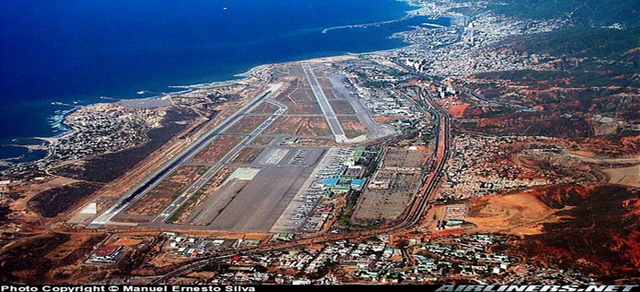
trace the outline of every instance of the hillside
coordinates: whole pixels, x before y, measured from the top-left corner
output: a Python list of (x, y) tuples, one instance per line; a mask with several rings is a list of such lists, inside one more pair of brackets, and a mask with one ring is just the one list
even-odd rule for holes
[(479, 227), (482, 232), (502, 232), (522, 235), (509, 244), (508, 252), (519, 257), (527, 258), (528, 262), (560, 269), (572, 269), (603, 280), (636, 276), (640, 266), (640, 193), (637, 189), (606, 185), (556, 185), (536, 188), (526, 193), (495, 196), (473, 199), (468, 202), (471, 206), (469, 221), (483, 224)]
[(574, 23), (579, 25), (598, 26), (608, 26), (617, 23), (626, 27), (635, 27), (640, 26), (640, 0), (556, 0), (552, 1), (542, 0), (529, 0), (525, 1), (513, 0), (490, 0), (488, 8), (496, 13), (503, 14), (519, 18), (532, 19), (547, 19), (563, 17), (567, 17)]
[[(550, 32), (530, 35), (507, 40), (495, 46), (499, 49), (537, 56), (548, 70), (525, 70), (478, 73), (467, 80), (465, 85), (489, 99), (526, 107), (535, 110), (535, 114), (483, 108), (469, 107), (464, 115), (471, 118), (492, 118), (505, 125), (471, 125), (478, 130), (491, 134), (517, 134), (527, 129), (527, 135), (544, 135), (581, 140), (585, 138), (598, 137), (617, 143), (623, 138), (640, 134), (634, 125), (640, 121), (640, 74), (640, 28), (622, 30), (599, 28), (571, 27)], [(600, 121), (600, 116), (609, 117), (611, 121)]]

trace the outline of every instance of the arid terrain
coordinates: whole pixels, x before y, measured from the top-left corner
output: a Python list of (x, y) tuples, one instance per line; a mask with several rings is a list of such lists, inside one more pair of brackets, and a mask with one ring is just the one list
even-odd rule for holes
[(570, 267), (591, 276), (596, 275), (613, 278), (635, 277), (640, 269), (640, 251), (638, 243), (640, 239), (638, 229), (640, 222), (640, 195), (637, 189), (614, 186), (591, 185), (581, 186), (561, 185), (530, 191), (532, 195), (550, 211), (554, 211), (550, 219), (544, 218), (536, 224), (542, 224), (542, 233), (524, 236), (521, 240), (514, 240), (509, 248), (514, 254), (532, 259), (536, 262), (557, 267)]
[[(419, 24), (393, 36), (412, 45), (399, 49), (258, 66), (235, 81), (189, 87), (183, 92), (160, 97), (147, 109), (135, 100), (86, 107), (69, 116), (66, 122), (77, 131), (50, 141), (50, 156), (33, 164), (17, 165), (0, 179), (0, 282), (36, 284), (121, 283), (146, 284), (445, 284), (588, 284), (639, 283), (640, 273), (640, 94), (637, 2), (622, 0), (615, 4), (590, 0), (568, 1), (434, 1), (410, 0), (418, 8), (409, 19), (423, 13), (431, 21), (446, 17), (444, 24)], [(352, 30), (383, 28), (391, 23), (375, 23), (329, 29)]]

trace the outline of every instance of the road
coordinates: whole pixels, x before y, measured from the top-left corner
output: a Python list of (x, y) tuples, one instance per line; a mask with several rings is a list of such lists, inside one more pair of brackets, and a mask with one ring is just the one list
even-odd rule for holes
[(255, 247), (248, 248), (236, 251), (231, 251), (212, 257), (200, 259), (178, 268), (171, 272), (155, 279), (151, 280), (149, 284), (157, 284), (165, 282), (172, 277), (184, 274), (218, 260), (241, 254), (255, 253), (288, 249), (311, 244), (320, 244), (342, 240), (355, 239), (363, 239), (380, 234), (396, 232), (409, 229), (420, 222), (427, 207), (429, 202), (435, 194), (438, 186), (438, 179), (441, 175), (446, 163), (450, 156), (450, 131), (451, 123), (449, 115), (437, 105), (426, 89), (419, 89), (420, 97), (428, 107), (421, 110), (430, 112), (435, 118), (438, 125), (437, 129), (435, 154), (434, 163), (434, 170), (426, 177), (424, 185), (414, 196), (406, 210), (397, 221), (393, 222), (382, 228), (375, 230), (370, 230), (339, 234), (328, 234), (305, 238), (283, 243), (271, 243)]
[(421, 219), (421, 215), (424, 211), (427, 204), (432, 198), (438, 185), (438, 179), (442, 174), (447, 161), (450, 156), (450, 145), (451, 141), (450, 132), (450, 128), (451, 124), (450, 117), (444, 110), (440, 108), (430, 95), (427, 89), (419, 89), (419, 97), (429, 106), (429, 110), (434, 116), (438, 125), (436, 140), (436, 148), (434, 152), (434, 168), (427, 176), (422, 188), (417, 196), (414, 196), (413, 201), (409, 207), (407, 216), (403, 220), (400, 225), (410, 226), (417, 223)]
[(203, 149), (220, 133), (232, 125), (244, 114), (248, 112), (271, 95), (282, 85), (278, 84), (272, 86), (260, 94), (253, 100), (234, 113), (224, 121), (199, 138), (183, 151), (170, 160), (152, 175), (144, 180), (131, 191), (122, 197), (113, 205), (93, 220), (86, 228), (97, 229), (103, 225), (108, 223), (120, 212), (126, 209), (133, 201), (152, 189), (165, 178), (189, 160)]
[(315, 74), (308, 63), (302, 63), (301, 65), (304, 72), (310, 84), (315, 97), (318, 102), (325, 117), (329, 125), (331, 130), (335, 137), (336, 142), (340, 143), (344, 143), (349, 142), (342, 127), (338, 120), (336, 115), (329, 103), (326, 96), (323, 91), (318, 82)]

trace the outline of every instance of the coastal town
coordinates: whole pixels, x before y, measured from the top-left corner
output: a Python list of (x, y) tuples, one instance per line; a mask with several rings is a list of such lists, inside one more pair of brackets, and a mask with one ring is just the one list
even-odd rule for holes
[[(222, 261), (216, 265), (226, 266), (225, 270), (209, 274), (216, 275), (205, 281), (217, 284), (242, 283), (249, 284), (253, 283), (306, 284), (389, 283), (421, 283), (434, 282), (441, 277), (472, 276), (478, 274), (502, 274), (511, 263), (508, 256), (487, 252), (486, 248), (494, 244), (494, 236), (480, 234), (469, 237), (459, 237), (453, 242), (423, 242), (422, 238), (414, 238), (406, 241), (404, 246), (400, 248), (391, 246), (388, 236), (381, 236), (361, 242), (338, 241), (331, 245), (295, 249), (284, 252), (273, 252), (248, 256), (238, 256)], [(312, 275), (314, 279), (295, 277), (301, 272)], [(196, 277), (191, 281), (199, 281)]]
[[(527, 264), (518, 259), (492, 250), (501, 245), (507, 244), (511, 237), (487, 234), (459, 235), (455, 237), (421, 236), (414, 234), (397, 241), (386, 234), (360, 241), (339, 241), (326, 245), (313, 245), (301, 248), (228, 257), (211, 263), (182, 277), (174, 279), (169, 283), (174, 285), (203, 284), (228, 285), (233, 284), (253, 285), (258, 284), (324, 285), (377, 283), (382, 284), (431, 284), (465, 280), (480, 284), (491, 284), (526, 283), (531, 279), (544, 278), (549, 283), (563, 282), (579, 285), (592, 284), (594, 280), (573, 271), (560, 271)], [(235, 239), (213, 238), (168, 232), (164, 232), (156, 244), (162, 246), (164, 263), (186, 259), (196, 259), (231, 250), (258, 246), (262, 239)], [(117, 245), (131, 240), (118, 239), (115, 244), (98, 246), (87, 260), (88, 265), (115, 265), (127, 254), (135, 250), (136, 246)], [(276, 234), (265, 241), (274, 242), (291, 240), (291, 236), (284, 234)], [(148, 269), (161, 269), (161, 261), (153, 261), (144, 266)], [(128, 283), (136, 283), (145, 277), (131, 277)]]
[[(603, 110), (595, 103), (566, 101), (564, 92), (583, 89), (567, 76), (559, 83), (525, 75), (524, 81), (505, 78), (500, 73), (541, 74), (557, 71), (568, 57), (514, 46), (514, 40), (550, 33), (569, 25), (571, 18), (521, 19), (491, 12), (487, 1), (406, 1), (418, 8), (408, 15), (425, 18), (424, 24), (394, 35), (410, 45), (393, 50), (259, 66), (244, 74), (244, 79), (217, 84), (190, 86), (186, 91), (155, 98), (104, 103), (78, 109), (64, 119), (71, 132), (49, 140), (47, 157), (33, 162), (10, 164), (0, 180), (2, 262), (20, 259), (19, 263), (2, 274), (3, 279), (37, 282), (35, 274), (45, 274), (46, 281), (130, 284), (279, 284), (296, 285), (473, 283), (478, 285), (532, 283), (578, 285), (637, 282), (637, 228), (639, 147), (638, 87), (600, 89), (606, 100), (622, 99), (615, 109)], [(41, 267), (27, 267), (28, 257), (47, 258)], [(53, 231), (49, 237), (28, 238), (36, 230)], [(563, 98), (547, 98), (548, 85)], [(429, 22), (440, 18), (449, 19), (449, 26)], [(603, 205), (616, 214), (601, 216)], [(627, 59), (600, 62), (631, 64)], [(622, 73), (611, 79), (635, 78)], [(554, 111), (571, 107), (571, 112)], [(593, 231), (582, 230), (589, 223)]]

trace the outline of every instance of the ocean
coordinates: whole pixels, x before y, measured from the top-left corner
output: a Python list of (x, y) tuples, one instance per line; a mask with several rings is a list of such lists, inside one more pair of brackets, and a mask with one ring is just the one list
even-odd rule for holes
[[(388, 38), (394, 33), (425, 22), (425, 16), (376, 27), (336, 29), (322, 34), (324, 28), (385, 21), (403, 18), (406, 12), (416, 8), (395, 0), (199, 0), (179, 1), (161, 0), (153, 1), (131, 0), (2, 0), (0, 5), (0, 146), (0, 159), (25, 155), (27, 150), (21, 147), (6, 147), (11, 144), (26, 143), (16, 139), (57, 136), (67, 131), (61, 121), (65, 114), (80, 106), (110, 101), (101, 97), (120, 99), (144, 97), (135, 93), (142, 90), (152, 95), (176, 90), (168, 86), (196, 84), (234, 79), (236, 74), (244, 72), (257, 65), (335, 55), (391, 49), (406, 45), (399, 39)], [(38, 155), (31, 153), (22, 160), (36, 159)]]

